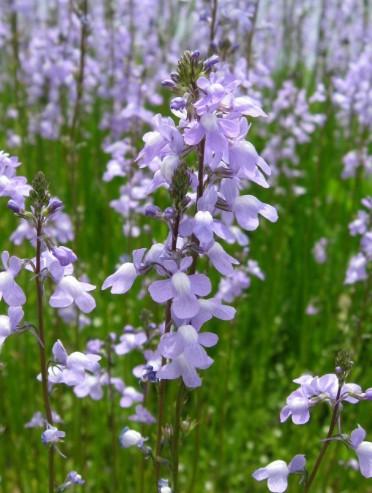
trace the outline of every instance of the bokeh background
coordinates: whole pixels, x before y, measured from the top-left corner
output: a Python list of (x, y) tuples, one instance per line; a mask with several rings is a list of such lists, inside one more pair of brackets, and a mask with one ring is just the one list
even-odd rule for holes
[[(216, 52), (242, 82), (242, 92), (258, 100), (269, 117), (253, 123), (249, 138), (275, 170), (271, 188), (258, 197), (277, 206), (280, 218), (276, 224), (264, 224), (250, 236), (249, 258), (258, 262), (265, 280), (246, 272), (250, 284), (235, 302), (238, 313), (234, 322), (211, 322), (221, 339), (211, 354), (216, 363), (203, 374), (203, 387), (187, 395), (181, 462), (181, 492), (186, 493), (243, 493), (265, 491), (265, 485), (253, 481), (251, 474), (257, 467), (278, 458), (290, 460), (295, 453), (304, 453), (312, 464), (330, 420), (327, 406), (316, 408), (308, 425), (279, 424), (279, 410), (294, 387), (292, 380), (307, 371), (317, 375), (333, 372), (336, 353), (343, 348), (351, 349), (355, 363), (350, 380), (366, 388), (372, 385), (371, 356), (372, 310), (370, 267), (367, 278), (353, 284), (344, 284), (350, 258), (360, 250), (360, 236), (351, 236), (348, 225), (362, 208), (361, 200), (372, 193), (371, 172), (372, 75), (371, 8), (368, 0), (221, 0), (217, 1), (135, 0), (0, 0), (0, 148), (21, 160), (20, 173), (31, 179), (39, 169), (46, 174), (52, 193), (62, 199), (76, 234), (69, 244), (79, 254), (81, 271), (98, 287), (130, 250), (164, 239), (165, 230), (141, 214), (131, 175), (109, 177), (109, 161), (120, 170), (136, 167), (135, 158), (154, 114), (170, 115), (169, 94), (161, 85), (185, 49), (198, 49), (204, 54)], [(42, 493), (46, 468), (46, 455), (40, 440), (40, 430), (24, 428), (33, 414), (41, 408), (36, 340), (29, 333), (9, 340), (0, 353), (0, 492), (5, 493)], [(136, 451), (121, 450), (112, 435), (126, 425), (132, 410), (123, 409), (106, 392), (103, 400), (77, 399), (69, 388), (57, 388), (52, 395), (54, 409), (63, 417), (67, 440), (63, 450), (67, 458), (59, 461), (59, 477), (72, 468), (81, 472), (87, 481), (82, 492), (137, 492), (142, 460)], [(75, 321), (68, 324), (50, 310), (47, 324), (48, 342), (62, 337), (67, 346), (82, 350), (89, 339), (105, 339), (110, 332), (120, 333), (126, 323), (138, 327), (150, 320), (160, 322), (163, 310), (141, 295), (139, 284), (128, 295), (116, 297), (96, 290), (97, 307), (84, 328), (78, 329)], [(313, 492), (372, 492), (372, 483), (362, 478), (349, 461), (354, 457), (342, 444), (332, 444)], [(0, 198), (0, 248), (25, 257), (34, 255), (29, 244), (14, 245), (10, 238), (17, 224)], [(345, 405), (343, 424), (350, 432), (358, 423), (372, 433), (371, 408), (367, 405)], [(138, 384), (130, 369), (142, 361), (140, 353), (116, 359), (113, 370), (129, 384)], [(33, 285), (20, 276), (28, 296), (26, 320), (35, 320)], [(153, 491), (151, 471), (147, 467), (145, 491)], [(172, 404), (177, 387), (171, 384), (167, 405)], [(167, 195), (160, 191), (155, 200), (163, 204)], [(287, 491), (301, 491), (295, 479)]]

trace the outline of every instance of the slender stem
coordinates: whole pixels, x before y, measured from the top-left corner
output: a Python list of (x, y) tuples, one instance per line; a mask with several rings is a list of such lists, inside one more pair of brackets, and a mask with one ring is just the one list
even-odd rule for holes
[[(41, 278), (41, 240), (43, 224), (42, 218), (38, 218), (37, 223), (36, 257), (35, 278), (37, 293), (37, 305), (38, 327), (38, 340), (41, 372), (42, 390), (45, 412), (48, 424), (53, 426), (53, 420), (51, 407), (49, 398), (48, 385), (48, 373), (46, 351), (43, 307), (43, 286)], [(54, 461), (54, 447), (50, 445), (48, 455), (49, 483), (49, 493), (53, 493), (54, 491), (55, 480)]]
[[(144, 493), (145, 489), (145, 464), (146, 458), (144, 454), (141, 454), (140, 464), (139, 477), (139, 493)], [(144, 393), (143, 403), (146, 408), (149, 397), (149, 382), (146, 381), (144, 384), (144, 388), (143, 395)], [(145, 425), (146, 424), (142, 423), (141, 428), (141, 434), (144, 435), (145, 433)]]
[[(156, 489), (160, 478), (161, 460), (162, 437), (164, 418), (165, 396), (166, 380), (161, 380), (159, 384), (158, 399), (157, 429), (155, 456), (155, 469)], [(172, 239), (171, 250), (174, 251), (176, 250), (179, 227), (181, 216), (181, 212), (177, 210), (172, 229)], [(165, 324), (165, 333), (169, 332), (171, 328), (172, 317), (171, 314), (171, 300), (166, 303)], [(165, 358), (162, 358), (162, 365), (165, 365)]]
[[(185, 388), (182, 380), (180, 383), (176, 405), (176, 414), (175, 419), (173, 441), (172, 445), (173, 457), (172, 469), (173, 475), (173, 489), (174, 493), (178, 493), (178, 483), (179, 461), (179, 451), (180, 429), (182, 412), (183, 398)], [(202, 196), (204, 191), (204, 163), (205, 143), (205, 139), (203, 139), (198, 146), (198, 180), (196, 202), (196, 209), (199, 200)], [(190, 276), (196, 272), (196, 267), (199, 254), (196, 252), (193, 256), (193, 261), (190, 267), (189, 272)], [(197, 238), (193, 236), (193, 240), (198, 244)]]
[(198, 470), (200, 453), (201, 437), (202, 408), (202, 401), (200, 395), (200, 391), (195, 395), (197, 395), (197, 401), (196, 408), (197, 406), (196, 415), (196, 420), (195, 439), (194, 444), (193, 457), (191, 471), (191, 476), (190, 485), (187, 493), (193, 493), (196, 482), (196, 479)]
[(180, 430), (180, 426), (182, 414), (182, 409), (184, 396), (185, 386), (181, 380), (179, 387), (176, 404), (175, 419), (172, 448), (173, 461), (172, 463), (173, 489), (173, 493), (178, 493), (178, 483), (179, 461), (179, 450)]
[(216, 31), (217, 12), (218, 8), (218, 0), (212, 0), (211, 21), (210, 31), (209, 48), (209, 54), (212, 54), (214, 50), (213, 44), (215, 39)]
[(257, 18), (259, 6), (259, 0), (256, 0), (256, 1), (254, 5), (254, 9), (251, 24), (251, 29), (248, 35), (247, 44), (247, 60), (248, 70), (252, 69), (251, 68), (252, 62), (252, 57), (253, 37), (254, 37)]
[(330, 426), (325, 440), (316, 460), (312, 470), (309, 476), (305, 486), (304, 493), (308, 493), (313, 482), (316, 476), (325, 454), (330, 444), (330, 438), (332, 437), (333, 433), (338, 421), (339, 414), (340, 400), (340, 396), (342, 387), (342, 383), (340, 381), (336, 397), (336, 401), (335, 405), (333, 409)]
[[(202, 197), (204, 190), (204, 166), (205, 144), (205, 138), (200, 143), (198, 147), (198, 152), (199, 156), (198, 161), (198, 183), (197, 187), (196, 206), (197, 207), (199, 199)], [(196, 268), (198, 257), (198, 253), (193, 254), (193, 260), (189, 273), (194, 275)], [(199, 244), (198, 240), (194, 235), (193, 238), (196, 244)]]
[[(79, 134), (78, 133), (78, 125), (81, 114), (81, 109), (83, 97), (87, 47), (88, 25), (87, 19), (88, 13), (88, 0), (83, 0), (82, 5), (80, 23), (81, 21), (80, 46), (80, 51), (79, 66), (76, 81), (76, 96), (70, 128), (69, 143), (70, 148), (69, 149), (70, 183), (72, 198), (72, 203), (75, 210), (76, 210), (78, 204), (76, 180), (77, 174), (77, 150), (76, 148)], [(76, 233), (76, 237), (78, 236), (79, 224), (79, 215), (77, 212), (74, 216), (76, 220), (75, 225)]]
[(108, 419), (109, 423), (109, 427), (111, 432), (111, 445), (112, 449), (111, 451), (112, 473), (112, 484), (114, 492), (117, 488), (117, 437), (116, 428), (115, 405), (115, 400), (114, 391), (112, 383), (112, 370), (113, 366), (112, 349), (111, 340), (109, 335), (107, 342), (107, 362), (108, 384), (108, 390), (109, 406), (110, 406)]

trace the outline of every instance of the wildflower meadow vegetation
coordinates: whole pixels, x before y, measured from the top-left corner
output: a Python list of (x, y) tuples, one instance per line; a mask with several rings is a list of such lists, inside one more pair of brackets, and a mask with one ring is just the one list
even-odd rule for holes
[(246, 493), (251, 492), (372, 493), (372, 151), (372, 12), (369, 0), (0, 0), (0, 493), (55, 493), (67, 491), (98, 493)]

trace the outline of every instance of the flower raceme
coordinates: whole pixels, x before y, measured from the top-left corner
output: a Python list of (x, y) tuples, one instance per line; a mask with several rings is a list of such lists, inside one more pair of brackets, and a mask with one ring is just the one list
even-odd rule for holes
[(212, 291), (211, 282), (204, 273), (196, 271), (196, 258), (204, 258), (222, 276), (232, 277), (239, 261), (227, 252), (221, 242), (246, 246), (249, 242), (245, 232), (258, 229), (260, 216), (275, 223), (279, 215), (274, 207), (259, 200), (253, 195), (241, 194), (241, 190), (249, 186), (269, 187), (266, 177), (271, 173), (270, 166), (260, 157), (252, 144), (246, 140), (250, 125), (247, 119), (266, 116), (254, 100), (238, 93), (239, 81), (219, 65), (216, 57), (209, 63), (204, 63), (199, 52), (186, 52), (179, 62), (177, 81), (169, 80), (164, 85), (174, 91), (176, 96), (171, 102), (171, 111), (179, 120), (178, 124), (170, 117), (154, 116), (153, 129), (143, 136), (144, 146), (137, 158), (139, 168), (148, 172), (151, 180), (146, 193), (151, 196), (160, 186), (168, 189), (172, 204), (163, 210), (152, 204), (146, 208), (146, 216), (166, 223), (169, 231), (166, 241), (135, 250), (132, 254), (132, 260), (124, 263), (104, 281), (102, 289), (111, 289), (112, 294), (123, 294), (129, 291), (138, 277), (153, 272), (159, 277), (148, 284), (148, 291), (154, 302), (168, 306), (171, 318), (161, 338), (157, 353), (169, 360), (157, 370), (157, 379), (173, 379), (181, 377), (189, 388), (202, 384), (196, 370), (208, 368), (212, 363), (204, 348), (217, 344), (217, 335), (199, 332), (205, 322), (215, 317), (225, 320), (232, 320), (236, 310), (226, 305), (216, 296), (205, 299)]
[[(268, 487), (271, 492), (283, 493), (287, 488), (287, 477), (290, 472), (302, 472), (305, 491), (308, 492), (318, 471), (320, 464), (329, 445), (333, 441), (340, 441), (350, 448), (354, 450), (358, 458), (360, 472), (366, 478), (372, 478), (372, 442), (365, 441), (366, 431), (359, 425), (349, 436), (342, 432), (342, 423), (341, 414), (344, 409), (343, 402), (355, 404), (361, 401), (372, 401), (372, 388), (363, 391), (358, 384), (345, 382), (353, 364), (348, 351), (341, 351), (337, 357), (335, 373), (327, 374), (320, 376), (304, 375), (294, 380), (299, 386), (287, 399), (286, 405), (282, 409), (280, 415), (281, 422), (287, 421), (290, 416), (294, 424), (302, 425), (308, 422), (310, 418), (310, 409), (318, 403), (325, 402), (329, 404), (332, 411), (331, 421), (328, 432), (313, 468), (309, 474), (305, 474), (305, 463), (304, 456), (296, 456), (288, 467), (285, 462), (278, 460), (265, 467), (256, 470), (253, 474), (254, 479), (259, 481), (268, 479)], [(291, 467), (294, 461), (297, 465), (301, 463), (301, 467), (295, 467), (296, 471)], [(339, 431), (335, 434), (336, 425)]]
[[(327, 402), (334, 406), (336, 401), (339, 383), (338, 378), (336, 374), (327, 374), (320, 377), (314, 377), (310, 375), (304, 375), (294, 380), (295, 383), (299, 384), (299, 388), (291, 393), (287, 399), (286, 404), (282, 409), (280, 415), (281, 422), (285, 422), (291, 417), (293, 423), (300, 425), (307, 423), (310, 418), (310, 409), (320, 402)], [(347, 402), (351, 404), (355, 404), (362, 400), (366, 399), (366, 395), (358, 384), (351, 383), (345, 383), (342, 386), (338, 400)]]

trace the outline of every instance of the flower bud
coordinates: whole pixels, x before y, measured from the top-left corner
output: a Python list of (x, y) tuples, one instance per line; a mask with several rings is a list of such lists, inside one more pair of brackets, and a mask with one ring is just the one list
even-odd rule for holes
[(54, 256), (59, 261), (60, 265), (64, 267), (77, 261), (77, 257), (76, 255), (70, 248), (62, 246), (58, 246), (60, 247), (56, 247), (52, 248), (52, 252)]
[(372, 388), (370, 388), (366, 390), (365, 393), (365, 399), (367, 400), (371, 400), (372, 402)]
[(149, 217), (159, 217), (160, 213), (160, 209), (159, 207), (152, 204), (145, 206), (145, 215)]
[(172, 81), (176, 83), (180, 82), (179, 81), (179, 74), (178, 76), (177, 72), (171, 72), (170, 75)]
[(173, 110), (181, 110), (185, 108), (186, 104), (186, 103), (182, 97), (177, 97), (173, 99), (170, 104), (170, 108)]
[(206, 60), (205, 59), (203, 66), (204, 70), (210, 70), (213, 66), (219, 62), (219, 58), (218, 55), (213, 55)]
[(12, 200), (9, 200), (7, 205), (10, 210), (16, 214), (22, 214), (23, 210), (24, 211), (17, 203), (17, 202), (11, 199)]
[(144, 443), (144, 439), (140, 433), (134, 430), (130, 429), (126, 427), (121, 433), (120, 436), (120, 442), (122, 447), (125, 448), (129, 448), (133, 446), (139, 447), (140, 448), (142, 447)]
[(162, 81), (161, 80), (161, 85), (168, 88), (173, 89), (177, 86), (176, 85), (171, 79), (166, 79)]
[(49, 201), (48, 208), (48, 213), (51, 214), (55, 213), (55, 212), (63, 207), (63, 202), (57, 198), (53, 198)]

